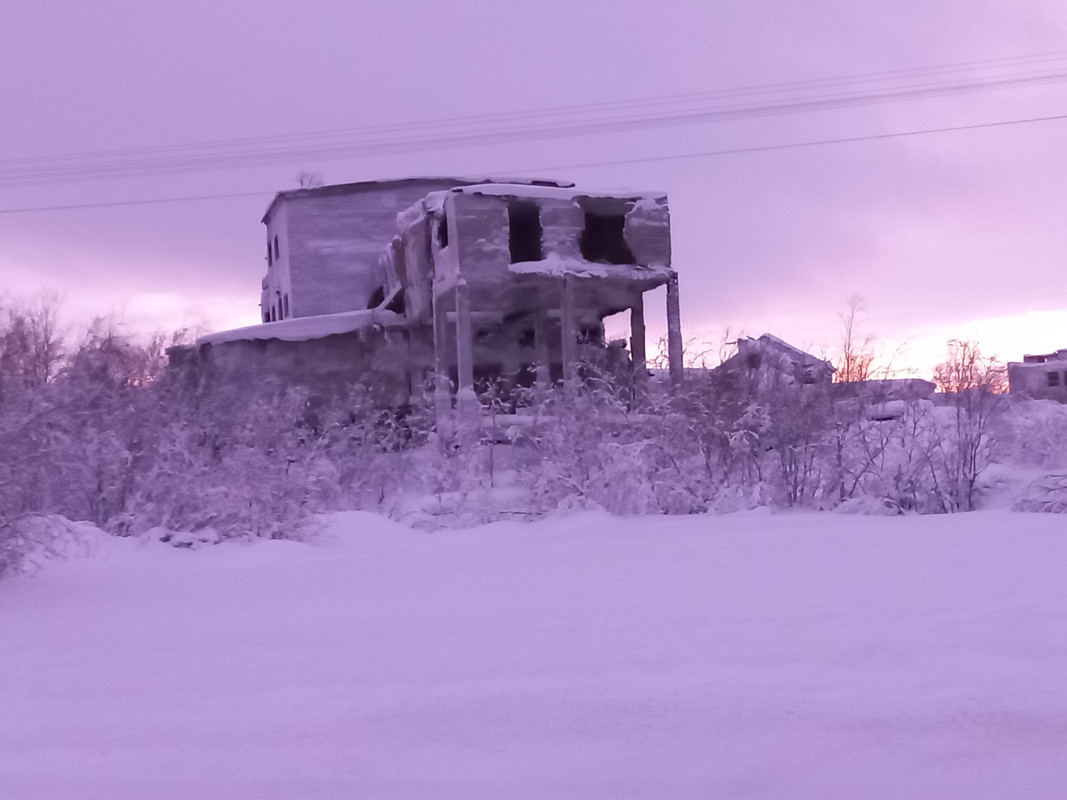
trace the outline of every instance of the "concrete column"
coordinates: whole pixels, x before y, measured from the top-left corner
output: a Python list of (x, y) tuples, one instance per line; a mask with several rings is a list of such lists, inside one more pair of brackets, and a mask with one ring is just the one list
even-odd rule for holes
[(455, 286), (457, 367), (457, 411), (461, 420), (468, 422), (476, 418), (477, 400), (474, 390), (473, 369), (473, 336), (469, 295), (469, 290), (465, 280), (461, 277)]
[(668, 343), (669, 370), (672, 383), (678, 385), (684, 378), (683, 346), (680, 318), (680, 302), (677, 276), (673, 276), (667, 284), (666, 299), (667, 333)]
[(564, 275), (562, 282), (561, 321), (561, 347), (563, 378), (565, 383), (570, 381), (576, 376), (577, 358), (577, 327), (573, 280), (572, 276)]
[(635, 384), (638, 386), (643, 385), (647, 376), (646, 351), (646, 335), (645, 328), (643, 295), (638, 294), (630, 307), (630, 318), (631, 340), (630, 345), (632, 366)]
[(538, 303), (534, 313), (534, 332), (537, 367), (536, 368), (536, 383), (539, 388), (545, 389), (551, 385), (551, 350), (548, 339), (548, 333), (549, 321), (543, 291), (539, 297)]
[(449, 379), (449, 370), (447, 316), (443, 297), (433, 290), (432, 295), (434, 362), (434, 402), (436, 421), (440, 430), (451, 413), (451, 389)]

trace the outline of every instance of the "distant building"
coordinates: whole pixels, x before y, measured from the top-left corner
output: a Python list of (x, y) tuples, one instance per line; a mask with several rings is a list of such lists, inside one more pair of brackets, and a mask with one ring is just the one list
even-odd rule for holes
[(1011, 394), (1023, 394), (1040, 399), (1051, 399), (1067, 403), (1067, 347), (1049, 354), (1037, 355), (1024, 355), (1022, 362), (1009, 362), (1007, 366), (1009, 382), (1009, 390)]

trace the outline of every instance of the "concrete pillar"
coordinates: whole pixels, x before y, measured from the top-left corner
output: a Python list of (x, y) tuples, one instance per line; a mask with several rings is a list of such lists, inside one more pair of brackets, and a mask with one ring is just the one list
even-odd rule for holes
[(646, 335), (645, 328), (643, 295), (638, 294), (630, 307), (630, 318), (631, 340), (630, 344), (632, 367), (636, 387), (643, 385), (647, 376), (646, 351)]
[(536, 367), (536, 383), (539, 388), (546, 389), (551, 385), (551, 350), (548, 339), (548, 329), (549, 325), (548, 312), (543, 291), (539, 296), (538, 304), (534, 312), (534, 328)]
[(448, 337), (447, 314), (443, 297), (434, 290), (432, 295), (434, 361), (434, 402), (436, 421), (440, 430), (450, 415), (451, 409), (451, 389), (449, 379)]
[(672, 383), (676, 385), (682, 381), (684, 376), (683, 347), (680, 318), (680, 302), (677, 276), (673, 276), (667, 284), (666, 299), (667, 333), (668, 343), (669, 370)]
[(569, 382), (576, 376), (577, 360), (577, 326), (574, 296), (573, 276), (565, 275), (562, 281), (561, 322), (561, 347), (563, 378), (565, 383)]
[(462, 422), (470, 422), (477, 417), (477, 400), (474, 389), (473, 368), (473, 336), (469, 295), (469, 290), (465, 280), (460, 278), (455, 287), (457, 367), (457, 412)]

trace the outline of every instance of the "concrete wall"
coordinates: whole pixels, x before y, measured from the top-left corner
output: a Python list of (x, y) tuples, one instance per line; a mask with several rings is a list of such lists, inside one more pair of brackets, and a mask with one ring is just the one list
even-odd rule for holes
[(625, 222), (625, 237), (635, 258), (636, 263), (647, 266), (657, 264), (669, 266), (671, 262), (670, 219), (666, 199), (653, 201), (649, 200), (639, 201), (627, 214)]
[(553, 254), (564, 260), (581, 260), (579, 242), (584, 223), (584, 214), (580, 206), (573, 199), (562, 200), (549, 198), (540, 200), (541, 221), (543, 233), (542, 240), (543, 249), (546, 255)]
[(199, 369), (206, 384), (217, 390), (226, 391), (228, 387), (238, 391), (253, 387), (284, 389), (290, 385), (308, 389), (314, 397), (325, 399), (343, 398), (355, 386), (364, 386), (385, 405), (399, 405), (409, 400), (409, 344), (407, 331), (402, 329), (369, 328), (364, 330), (304, 341), (262, 340), (242, 340), (202, 345), (198, 349)]
[(453, 256), (460, 274), (474, 285), (499, 282), (507, 279), (510, 257), (507, 200), (496, 196), (457, 194), (450, 195), (446, 204), (456, 237), (449, 246), (455, 250)]
[[(288, 214), (285, 205), (279, 205), (266, 227), (267, 245), (270, 250), (266, 275), (261, 283), (261, 318), (264, 322), (271, 321), (269, 313), (274, 308), (276, 319), (283, 319), (284, 299), (289, 296), (289, 316), (294, 316), (288, 253)], [(278, 255), (274, 255), (276, 238)]]
[(460, 182), (450, 180), (415, 180), (376, 184), (359, 184), (348, 187), (331, 187), (283, 194), (273, 204), (265, 219), (268, 231), (279, 231), (283, 240), (283, 265), (289, 272), (290, 316), (311, 316), (366, 308), (374, 292), (383, 282), (378, 262), (397, 232), (396, 215), (431, 192), (449, 188)]

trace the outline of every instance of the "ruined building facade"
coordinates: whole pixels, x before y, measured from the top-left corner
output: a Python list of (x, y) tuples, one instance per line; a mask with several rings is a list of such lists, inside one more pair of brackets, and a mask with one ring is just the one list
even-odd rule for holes
[(451, 179), (411, 179), (295, 190), (277, 194), (263, 219), (267, 235), (267, 271), (261, 283), (261, 325), (201, 337), (196, 352), (208, 380), (213, 373), (252, 380), (270, 378), (337, 390), (357, 381), (376, 387), (387, 402), (404, 402), (435, 377), (439, 408), (473, 398), (477, 384), (490, 380), (526, 385), (572, 376), (581, 362), (627, 361), (623, 351), (604, 342), (604, 317), (630, 310), (629, 366), (638, 377), (645, 374), (644, 294), (666, 285), (671, 375), (680, 377), (682, 352), (676, 274), (670, 265), (670, 221), (666, 196), (653, 193), (608, 194), (584, 191), (554, 182), (491, 182)]

